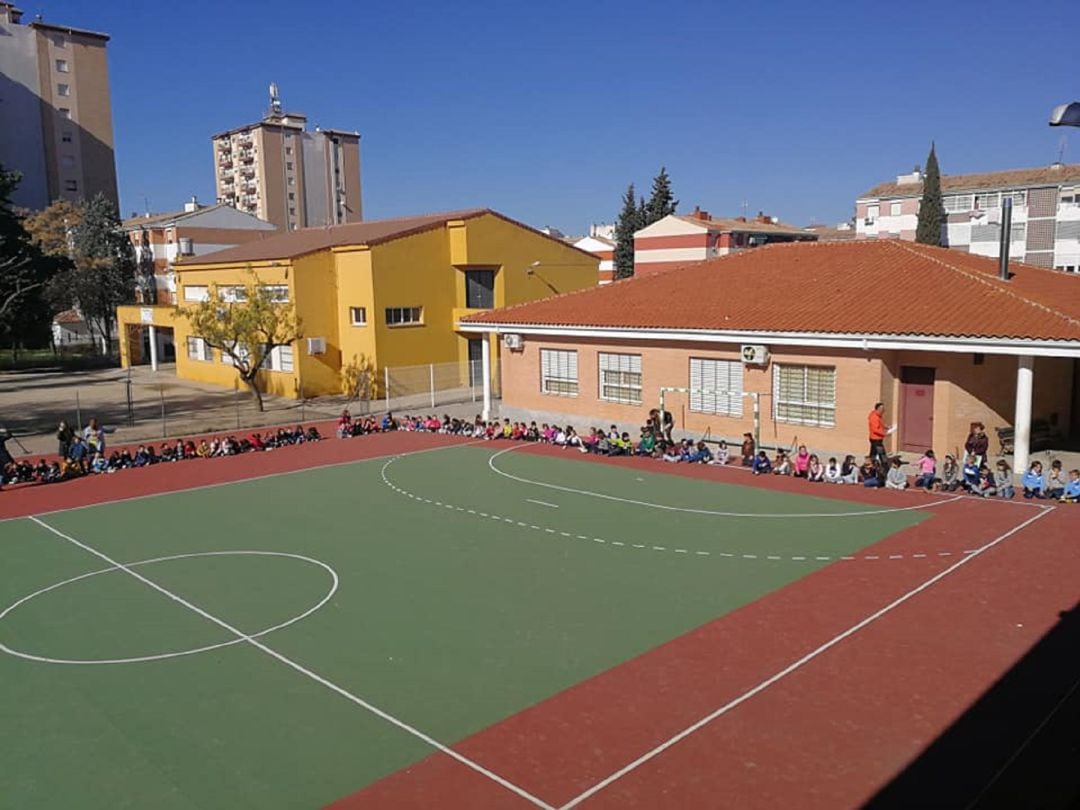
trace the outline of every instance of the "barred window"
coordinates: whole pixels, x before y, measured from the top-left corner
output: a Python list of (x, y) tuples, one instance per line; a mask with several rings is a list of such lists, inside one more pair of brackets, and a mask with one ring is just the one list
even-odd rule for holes
[(629, 354), (606, 353), (600, 352), (599, 357), (599, 387), (600, 399), (625, 404), (641, 405), (642, 400), (642, 386), (641, 355)]
[(393, 307), (385, 309), (386, 324), (389, 326), (422, 324), (422, 307)]
[(828, 367), (774, 364), (773, 397), (774, 418), (780, 422), (812, 426), (833, 427), (835, 423), (836, 401), (836, 367)]
[(743, 416), (743, 364), (739, 361), (690, 358), (690, 411), (737, 417)]
[(541, 349), (541, 393), (557, 396), (578, 396), (578, 360), (576, 351)]

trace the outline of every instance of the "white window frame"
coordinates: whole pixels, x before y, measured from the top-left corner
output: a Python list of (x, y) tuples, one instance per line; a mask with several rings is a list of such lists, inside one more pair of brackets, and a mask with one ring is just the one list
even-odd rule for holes
[(880, 215), (880, 205), (876, 204), (868, 205), (867, 210), (866, 218), (872, 220), (876, 220)]
[(70, 73), (70, 65), (67, 59), (55, 59), (55, 68), (56, 72), (66, 74)]
[[(689, 362), (689, 407), (692, 412), (712, 414), (729, 417), (739, 418), (743, 416), (744, 366), (740, 360), (690, 357)], [(725, 391), (741, 393), (737, 397), (720, 393)]]
[(579, 392), (578, 359), (578, 352), (574, 350), (541, 349), (540, 353), (541, 387), (541, 393), (550, 396), (577, 397)]
[(294, 356), (292, 344), (277, 347), (276, 345), (262, 365), (264, 369), (281, 373), (293, 373), (294, 369)]
[(209, 288), (205, 285), (185, 285), (183, 291), (183, 300), (186, 302), (203, 302), (209, 300)]
[(201, 362), (213, 362), (213, 351), (203, 338), (195, 336), (188, 336), (186, 340), (186, 347), (188, 359)]
[(247, 301), (247, 290), (245, 286), (239, 285), (231, 285), (219, 288), (219, 297), (222, 302), (229, 303), (242, 303)]
[(386, 326), (391, 328), (419, 326), (424, 324), (422, 306), (407, 306), (403, 307), (386, 307), (384, 311)]
[[(836, 423), (836, 396), (837, 390), (836, 367), (805, 364), (773, 363), (773, 415), (775, 420), (782, 423), (808, 426), (834, 428)], [(802, 392), (798, 396), (784, 397), (781, 393), (781, 375), (786, 372), (796, 375), (801, 374), (802, 379), (801, 384)], [(825, 397), (820, 397), (821, 391), (812, 391), (811, 375), (815, 373), (831, 374), (831, 402)], [(797, 409), (804, 409), (803, 415), (795, 415)], [(817, 411), (817, 415), (811, 415), (812, 411)]]
[(966, 213), (974, 210), (974, 195), (970, 193), (965, 194), (952, 194), (943, 196), (943, 207), (946, 213)]
[(900, 216), (902, 213), (902, 202), (890, 202), (890, 216)]
[(70, 90), (70, 84), (66, 83), (57, 83), (57, 93), (58, 97), (68, 98), (71, 95)]
[[(349, 311), (350, 325), (358, 327), (362, 327), (367, 325), (367, 314), (365, 306), (350, 306)], [(359, 313), (359, 319), (357, 316)]]
[(270, 300), (275, 303), (288, 303), (290, 300), (290, 294), (288, 285), (264, 285)]
[(622, 404), (637, 405), (642, 404), (642, 370), (640, 354), (631, 354), (598, 352), (598, 391), (600, 400)]

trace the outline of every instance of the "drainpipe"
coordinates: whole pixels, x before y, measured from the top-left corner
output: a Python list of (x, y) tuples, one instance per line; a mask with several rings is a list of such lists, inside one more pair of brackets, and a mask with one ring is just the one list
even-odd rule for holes
[(1002, 201), (1002, 216), (999, 252), (999, 278), (1004, 281), (1009, 281), (1009, 272), (1008, 267), (1011, 237), (1012, 197), (1005, 197)]

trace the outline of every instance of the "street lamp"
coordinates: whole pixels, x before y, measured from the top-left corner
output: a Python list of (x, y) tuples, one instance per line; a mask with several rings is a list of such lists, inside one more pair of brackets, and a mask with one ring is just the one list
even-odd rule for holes
[(1080, 127), (1080, 102), (1073, 102), (1060, 105), (1054, 108), (1050, 115), (1049, 126), (1065, 126)]

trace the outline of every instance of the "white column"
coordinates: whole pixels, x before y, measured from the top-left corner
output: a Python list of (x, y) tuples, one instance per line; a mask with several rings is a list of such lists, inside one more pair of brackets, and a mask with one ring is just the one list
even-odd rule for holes
[(491, 416), (491, 402), (492, 398), (491, 383), (491, 340), (496, 337), (496, 333), (487, 333), (482, 340), (481, 362), (482, 366), (483, 390), (483, 401), (482, 418), (486, 421), (490, 420)]
[(1029, 464), (1033, 389), (1034, 361), (1033, 356), (1020, 356), (1018, 360), (1018, 368), (1014, 417), (1014, 474), (1023, 475)]
[(149, 342), (150, 360), (152, 371), (158, 371), (158, 356), (157, 333), (156, 326), (152, 325), (148, 325), (149, 337)]

